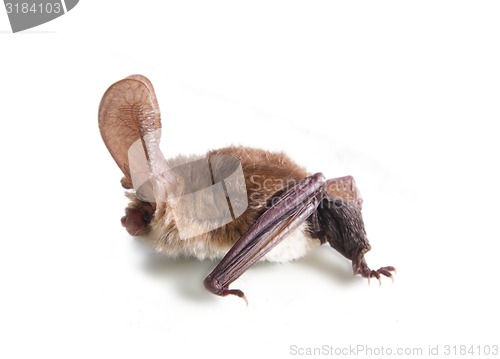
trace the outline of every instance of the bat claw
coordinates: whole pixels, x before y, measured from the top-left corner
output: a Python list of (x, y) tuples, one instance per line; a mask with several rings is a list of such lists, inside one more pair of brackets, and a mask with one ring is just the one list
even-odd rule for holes
[(379, 282), (379, 286), (381, 286), (382, 282), (381, 281), (380, 274), (376, 271), (372, 270), (370, 274), (371, 277), (375, 277), (378, 281)]
[(249, 304), (247, 299), (245, 295), (241, 290), (235, 289), (223, 289), (225, 290), (221, 291), (219, 295), (223, 296), (232, 295), (238, 296), (244, 300), (247, 306)]
[(382, 283), (381, 278), (381, 274), (389, 278), (394, 282), (394, 278), (391, 272), (395, 272), (396, 274), (396, 270), (395, 268), (391, 266), (386, 266), (388, 267), (381, 267), (380, 269), (376, 270), (371, 270), (367, 267), (358, 271), (358, 272), (362, 277), (367, 278), (369, 285), (370, 283), (370, 278), (376, 278), (378, 281), (380, 286)]
[(391, 272), (385, 268), (381, 268), (378, 270), (378, 274), (379, 273), (391, 279), (393, 284), (394, 282), (394, 278)]
[(205, 278), (204, 283), (205, 288), (212, 293), (221, 296), (234, 295), (242, 298), (245, 302), (248, 307), (248, 301), (243, 291), (236, 289), (229, 289), (226, 284), (222, 284), (217, 280), (216, 280), (210, 275)]
[(385, 271), (397, 273), (397, 271), (395, 267), (391, 266), (385, 266), (387, 267), (382, 267), (378, 270), (379, 272), (383, 270)]

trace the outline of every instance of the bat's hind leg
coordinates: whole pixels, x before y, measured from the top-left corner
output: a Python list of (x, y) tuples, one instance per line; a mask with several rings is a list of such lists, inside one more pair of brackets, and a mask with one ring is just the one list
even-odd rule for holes
[[(364, 256), (371, 248), (366, 236), (361, 211), (361, 201), (359, 194), (351, 177), (346, 177), (339, 180), (352, 181), (352, 194), (345, 189), (331, 195), (332, 191), (328, 187), (332, 182), (340, 179), (331, 180), (327, 181), (327, 188), (328, 193), (326, 197), (318, 208), (316, 212), (310, 219), (313, 235), (319, 238), (323, 243), (327, 242), (335, 249), (345, 257), (352, 261), (353, 274), (358, 274), (367, 279), (375, 278), (380, 282), (381, 275), (393, 279), (392, 272), (396, 271), (395, 267), (389, 266), (382, 267), (377, 270), (372, 270), (367, 264)], [(339, 193), (347, 195), (340, 198)]]

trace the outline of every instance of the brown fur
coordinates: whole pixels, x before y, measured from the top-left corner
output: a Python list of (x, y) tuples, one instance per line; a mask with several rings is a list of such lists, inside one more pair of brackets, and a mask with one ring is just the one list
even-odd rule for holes
[(265, 209), (267, 203), (273, 195), (299, 180), (308, 176), (307, 172), (296, 164), (284, 153), (273, 153), (259, 149), (243, 147), (228, 147), (211, 151), (206, 156), (223, 155), (234, 156), (240, 160), (246, 183), (248, 203), (248, 207), (243, 214), (233, 221), (222, 227), (204, 234), (188, 239), (180, 240), (176, 225), (170, 210), (168, 203), (162, 203), (155, 206), (141, 201), (131, 192), (127, 193), (131, 201), (126, 211), (139, 210), (144, 212), (146, 219), (154, 211), (151, 222), (137, 234), (145, 234), (144, 238), (152, 244), (156, 249), (166, 252), (178, 252), (179, 246), (196, 248), (198, 246), (204, 247), (207, 252), (206, 256), (213, 257), (220, 251), (227, 251), (249, 228)]

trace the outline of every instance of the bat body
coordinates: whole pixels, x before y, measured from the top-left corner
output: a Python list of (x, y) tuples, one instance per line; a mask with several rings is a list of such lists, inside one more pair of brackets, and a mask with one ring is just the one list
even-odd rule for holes
[[(265, 209), (268, 202), (274, 194), (283, 190), (291, 183), (295, 183), (308, 176), (307, 172), (298, 166), (283, 153), (272, 153), (258, 149), (241, 147), (229, 147), (209, 152), (206, 156), (221, 154), (235, 156), (240, 159), (244, 175), (249, 206), (246, 211), (233, 221), (224, 226), (188, 239), (181, 239), (178, 232), (174, 218), (167, 204), (164, 209), (158, 210), (149, 203), (140, 200), (132, 193), (128, 194), (131, 202), (127, 210), (127, 215), (123, 218), (122, 222), (130, 234), (134, 235), (139, 234), (158, 251), (172, 257), (183, 256), (195, 257), (201, 260), (206, 259), (221, 259), (241, 236), (247, 231)], [(267, 254), (263, 259), (278, 262), (284, 262), (302, 257), (312, 248), (320, 244), (319, 240), (311, 236), (306, 222), (287, 238)], [(194, 227), (196, 219), (192, 218)]]
[(361, 213), (362, 201), (353, 178), (348, 176), (327, 180), (321, 173), (309, 174), (284, 154), (244, 147), (229, 147), (211, 151), (200, 157), (181, 156), (166, 160), (160, 150), (161, 124), (159, 107), (151, 82), (142, 75), (133, 75), (112, 85), (103, 96), (99, 109), (99, 127), (105, 144), (124, 175), (121, 182), (130, 201), (120, 222), (132, 236), (140, 236), (158, 251), (172, 257), (189, 256), (201, 259), (221, 259), (218, 265), (205, 279), (204, 286), (212, 293), (223, 296), (230, 294), (246, 298), (241, 290), (229, 289), (229, 285), (258, 260), (283, 262), (299, 258), (307, 254), (314, 247), (326, 242), (352, 262), (353, 272), (367, 278), (374, 277), (380, 281), (380, 275), (391, 277), (395, 267), (383, 267), (377, 270), (370, 270), (363, 256), (371, 248), (366, 236)]

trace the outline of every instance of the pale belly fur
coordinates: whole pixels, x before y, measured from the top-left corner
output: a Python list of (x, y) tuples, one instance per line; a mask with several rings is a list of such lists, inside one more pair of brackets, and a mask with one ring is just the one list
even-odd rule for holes
[[(180, 257), (193, 257), (200, 260), (209, 259), (213, 260), (223, 258), (230, 248), (226, 248), (214, 247), (209, 240), (171, 238), (168, 240), (162, 240), (160, 245), (156, 246), (156, 251), (173, 258)], [(261, 259), (262, 260), (273, 262), (286, 262), (303, 257), (313, 248), (320, 244), (319, 239), (314, 239), (306, 234), (306, 228), (307, 224), (302, 224), (274, 248)], [(154, 240), (159, 238), (159, 232), (153, 230), (145, 239), (151, 243), (158, 242)]]

